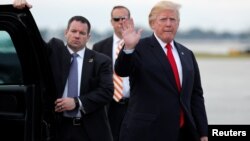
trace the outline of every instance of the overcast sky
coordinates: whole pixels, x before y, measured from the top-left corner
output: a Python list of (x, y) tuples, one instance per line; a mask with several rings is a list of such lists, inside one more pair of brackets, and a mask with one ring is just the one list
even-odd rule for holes
[[(37, 25), (41, 28), (45, 28), (45, 27), (54, 29), (59, 28), (64, 28), (66, 25), (69, 18), (75, 15), (80, 15), (84, 16), (89, 19), (94, 29), (101, 31), (106, 31), (107, 29), (111, 29), (110, 20), (110, 13), (113, 6), (118, 5), (123, 5), (129, 8), (137, 26), (142, 26), (149, 29), (148, 22), (148, 16), (149, 12), (154, 4), (160, 0), (26, 0), (34, 6), (31, 11), (36, 21)], [(250, 31), (250, 20), (249, 16), (250, 12), (250, 0), (172, 0), (177, 2), (182, 5), (180, 10), (181, 14), (180, 30), (188, 30), (195, 27), (200, 28), (206, 30), (214, 30), (218, 32), (222, 32), (226, 31), (235, 32)], [(0, 0), (0, 4), (10, 4), (14, 0)]]

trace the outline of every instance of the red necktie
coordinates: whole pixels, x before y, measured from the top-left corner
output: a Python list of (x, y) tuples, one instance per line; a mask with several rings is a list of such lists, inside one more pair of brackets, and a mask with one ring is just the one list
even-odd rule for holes
[[(177, 66), (172, 52), (172, 48), (170, 43), (168, 43), (166, 47), (167, 49), (167, 57), (171, 65), (174, 75), (177, 87), (178, 88), (178, 92), (182, 91), (181, 90), (181, 88), (179, 76)], [(180, 126), (181, 128), (184, 124), (184, 114), (182, 109), (181, 108), (180, 115)]]
[[(113, 99), (118, 102), (122, 99), (123, 95), (122, 93), (123, 91), (123, 79), (120, 77), (114, 72), (113, 73), (113, 78), (114, 88), (114, 92)], [(121, 49), (124, 42), (123, 41), (122, 39), (120, 42), (119, 40), (118, 47), (116, 49), (116, 53), (115, 57), (116, 59)]]

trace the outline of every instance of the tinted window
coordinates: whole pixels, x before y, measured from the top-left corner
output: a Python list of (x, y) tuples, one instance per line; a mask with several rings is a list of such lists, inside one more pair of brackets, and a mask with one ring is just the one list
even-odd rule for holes
[(6, 31), (0, 30), (0, 84), (22, 84), (23, 81), (22, 74), (21, 66), (19, 60), (14, 46), (10, 36)]

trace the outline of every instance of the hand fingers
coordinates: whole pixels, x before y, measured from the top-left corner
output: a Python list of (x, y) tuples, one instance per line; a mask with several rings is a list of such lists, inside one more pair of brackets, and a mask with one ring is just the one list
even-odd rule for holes
[(134, 30), (134, 23), (132, 18), (125, 20), (122, 22), (121, 27), (122, 31), (133, 30)]
[(32, 5), (28, 3), (26, 5), (29, 9), (32, 8)]
[(57, 106), (59, 105), (55, 106), (55, 111), (57, 112), (61, 112), (65, 110), (65, 108), (62, 104), (62, 106)]
[(139, 35), (140, 36), (143, 30), (144, 29), (140, 29), (137, 31), (137, 35)]
[(130, 26), (134, 28), (134, 21), (132, 17), (129, 21), (130, 25)]
[(57, 100), (53, 103), (57, 105), (58, 104), (63, 102), (63, 98), (60, 98), (56, 99)]
[(18, 9), (24, 9), (27, 5), (28, 8), (32, 8), (32, 5), (26, 2), (27, 1), (19, 0), (20, 1), (17, 0), (15, 2), (14, 0), (13, 6)]
[(61, 111), (66, 110), (64, 109), (65, 107), (63, 105), (63, 98), (59, 98), (54, 102), (55, 104), (55, 111), (58, 112), (63, 112)]

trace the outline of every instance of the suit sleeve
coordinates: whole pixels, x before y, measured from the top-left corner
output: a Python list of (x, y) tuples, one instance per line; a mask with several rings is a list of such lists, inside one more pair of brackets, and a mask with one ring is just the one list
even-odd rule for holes
[(133, 53), (126, 54), (123, 50), (121, 50), (115, 63), (115, 70), (116, 74), (122, 77), (126, 77), (130, 76), (135, 66), (134, 65), (136, 51), (135, 49)]
[(206, 112), (204, 101), (203, 92), (203, 90), (201, 85), (201, 81), (200, 74), (197, 62), (193, 54), (194, 69), (195, 71), (195, 77), (193, 90), (192, 101), (192, 111), (197, 128), (200, 136), (207, 136), (208, 134), (208, 124)]

